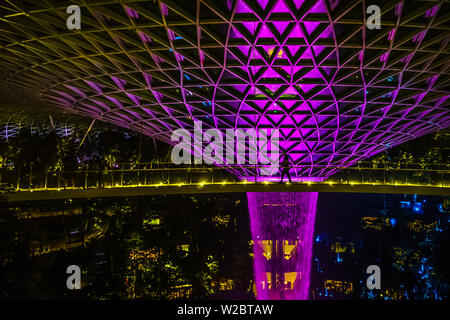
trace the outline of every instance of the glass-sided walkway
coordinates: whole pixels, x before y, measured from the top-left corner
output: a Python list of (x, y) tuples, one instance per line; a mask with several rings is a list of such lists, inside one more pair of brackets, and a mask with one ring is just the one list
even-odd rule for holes
[[(45, 173), (24, 168), (20, 174), (14, 170), (2, 170), (0, 182), (2, 187), (1, 197), (10, 201), (68, 198), (80, 198), (158, 194), (203, 193), (260, 191), (304, 191), (337, 192), (388, 193), (412, 193), (436, 195), (450, 195), (450, 169), (448, 165), (436, 164), (404, 164), (400, 168), (397, 163), (372, 164), (374, 163), (364, 162), (355, 167), (337, 168), (337, 173), (323, 181), (316, 178), (298, 177), (292, 176), (293, 183), (288, 183), (286, 177), (281, 184), (279, 176), (269, 177), (265, 180), (249, 175), (245, 178), (238, 178), (233, 173), (234, 167), (213, 167), (195, 166), (183, 167), (165, 163), (116, 164), (107, 168), (97, 165), (75, 170), (63, 170)], [(260, 168), (249, 165), (247, 172), (255, 172)], [(290, 167), (291, 172), (303, 169)]]

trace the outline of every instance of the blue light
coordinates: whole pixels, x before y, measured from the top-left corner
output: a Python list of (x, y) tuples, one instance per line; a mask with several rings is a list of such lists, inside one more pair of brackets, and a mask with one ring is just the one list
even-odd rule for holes
[(184, 75), (187, 80), (191, 80), (189, 76), (186, 74), (184, 74)]
[(413, 211), (419, 213), (423, 213), (422, 203), (418, 202), (415, 202), (413, 206)]
[(400, 201), (401, 208), (410, 208), (411, 206), (411, 202), (409, 201)]
[(318, 235), (315, 239), (316, 242), (319, 242), (320, 240), (320, 236)]
[(183, 38), (180, 36), (175, 36), (175, 40), (179, 40)]
[(392, 218), (390, 218), (390, 220), (391, 226), (395, 226), (396, 224), (396, 219)]

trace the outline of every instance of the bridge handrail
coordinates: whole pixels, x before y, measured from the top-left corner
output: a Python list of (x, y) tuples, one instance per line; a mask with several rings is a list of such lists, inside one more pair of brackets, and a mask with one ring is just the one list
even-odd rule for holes
[[(175, 166), (172, 162), (170, 167), (132, 168), (128, 169), (120, 168), (107, 168), (99, 166), (94, 169), (88, 167), (75, 170), (41, 171), (30, 168), (23, 170), (0, 170), (0, 190), (31, 190), (55, 188), (87, 188), (108, 186), (153, 185), (168, 184), (166, 185), (179, 184), (216, 183), (220, 181), (225, 181), (237, 183), (241, 182), (245, 179), (251, 183), (265, 182), (258, 178), (257, 170), (268, 167), (270, 165), (250, 164), (219, 166)], [(315, 181), (322, 181), (324, 175), (329, 175), (325, 182), (350, 184), (353, 183), (414, 184), (446, 187), (450, 185), (450, 165), (437, 169), (421, 168), (356, 167), (324, 166), (320, 168), (304, 165), (288, 167), (292, 169), (291, 176), (300, 182)], [(271, 181), (275, 181), (280, 178), (278, 174), (270, 177)]]

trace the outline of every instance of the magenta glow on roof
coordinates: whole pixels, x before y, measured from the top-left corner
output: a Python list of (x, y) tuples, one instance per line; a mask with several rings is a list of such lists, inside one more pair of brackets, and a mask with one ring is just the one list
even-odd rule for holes
[[(281, 149), (289, 153), (294, 179), (320, 180), (336, 173), (335, 167), (344, 167), (374, 155), (396, 145), (450, 125), (448, 82), (450, 78), (449, 69), (442, 63), (449, 60), (447, 27), (449, 4), (426, 1), (404, 2), (391, 6), (381, 3), (383, 15), (381, 29), (369, 30), (364, 24), (365, 8), (362, 0), (257, 0), (243, 0), (146, 2), (145, 6), (138, 0), (106, 1), (99, 3), (86, 3), (82, 13), (90, 16), (83, 20), (83, 29), (76, 32), (52, 33), (38, 24), (54, 14), (54, 24), (59, 18), (52, 7), (39, 6), (37, 10), (31, 3), (6, 4), (8, 15), (2, 16), (0, 27), (16, 32), (14, 37), (3, 36), (0, 40), (0, 71), (8, 80), (8, 89), (21, 94), (38, 94), (49, 103), (68, 110), (137, 131), (170, 143), (171, 132), (179, 128), (193, 130), (194, 121), (202, 121), (205, 128), (229, 129), (273, 128), (280, 129)], [(241, 177), (254, 176), (254, 171), (242, 167), (234, 173)]]

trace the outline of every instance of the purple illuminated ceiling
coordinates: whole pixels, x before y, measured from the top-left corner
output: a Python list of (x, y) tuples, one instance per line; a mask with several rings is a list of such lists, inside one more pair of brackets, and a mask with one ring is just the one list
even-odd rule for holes
[(0, 72), (6, 76), (8, 89), (19, 94), (39, 94), (47, 101), (62, 108), (138, 131), (168, 142), (171, 132), (180, 127), (192, 129), (194, 120), (202, 120), (204, 128), (279, 128), (281, 132), (281, 148), (288, 151), (293, 165), (305, 166), (301, 173), (291, 172), (306, 177), (327, 177), (335, 171), (329, 166), (347, 166), (403, 142), (450, 125), (449, 100), (449, 54), (448, 50), (449, 4), (426, 1), (381, 3), (381, 29), (369, 30), (364, 25), (366, 13), (365, 1), (351, 0), (237, 0), (208, 1), (204, 0), (145, 1), (124, 0), (119, 3), (113, 1), (87, 2), (82, 5), (82, 30), (69, 31), (65, 28), (66, 8), (53, 1), (38, 4), (34, 1), (8, 2), (2, 6), (0, 26)]

